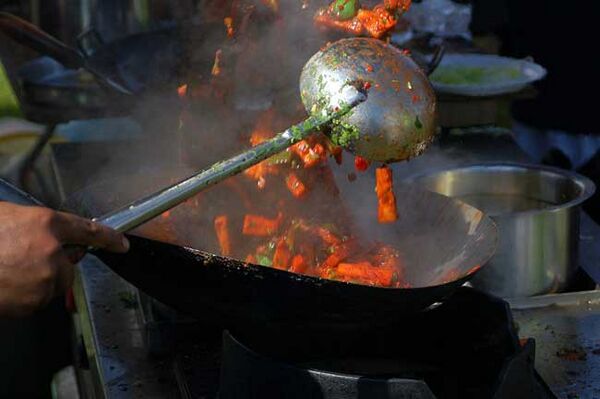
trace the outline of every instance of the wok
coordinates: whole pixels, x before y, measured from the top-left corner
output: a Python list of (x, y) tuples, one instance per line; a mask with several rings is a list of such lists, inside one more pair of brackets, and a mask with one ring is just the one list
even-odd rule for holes
[[(54, 59), (67, 68), (77, 69), (82, 68), (92, 73), (98, 82), (113, 93), (129, 95), (138, 94), (150, 88), (173, 83), (173, 76), (177, 75), (183, 56), (183, 50), (176, 29), (170, 28), (136, 34), (104, 44), (97, 35), (89, 34), (82, 36), (80, 49), (71, 48), (25, 20), (8, 13), (0, 12), (0, 31), (19, 43)], [(56, 84), (60, 86), (60, 81)]]
[[(209, 190), (199, 212), (186, 204), (175, 208), (168, 226), (158, 218), (130, 234), (131, 250), (125, 255), (110, 254), (100, 251), (94, 253), (114, 271), (145, 293), (182, 312), (201, 318), (217, 319), (230, 327), (300, 326), (317, 330), (348, 329), (397, 321), (405, 315), (423, 311), (448, 297), (459, 287), (475, 275), (494, 253), (497, 233), (494, 223), (480, 211), (459, 201), (412, 186), (395, 187), (399, 210), (403, 210), (401, 219), (393, 225), (380, 225), (371, 232), (401, 250), (407, 265), (406, 278), (414, 288), (379, 288), (317, 278), (247, 263), (217, 255), (218, 249), (212, 228), (212, 219), (231, 195), (225, 183)], [(154, 172), (143, 172), (154, 177), (132, 189), (132, 177), (113, 178), (86, 188), (68, 200), (65, 208), (85, 216), (96, 216), (123, 205), (140, 196), (166, 184), (172, 174), (163, 172), (163, 176)], [(364, 196), (344, 195), (344, 190), (361, 190), (359, 185), (340, 184), (348, 208), (360, 210), (354, 216), (374, 221), (375, 207), (362, 204)], [(335, 179), (339, 182), (347, 182), (345, 175)], [(367, 178), (362, 184), (371, 185)], [(341, 167), (338, 174), (345, 174)]]

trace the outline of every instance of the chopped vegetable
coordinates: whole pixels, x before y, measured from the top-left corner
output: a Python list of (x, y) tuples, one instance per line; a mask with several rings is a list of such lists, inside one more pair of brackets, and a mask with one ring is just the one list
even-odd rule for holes
[(268, 236), (272, 235), (276, 233), (279, 227), (281, 221), (282, 215), (275, 219), (269, 219), (259, 215), (247, 214), (244, 219), (243, 226), (243, 234), (253, 236)]
[(286, 179), (286, 184), (289, 190), (293, 195), (294, 197), (299, 198), (303, 197), (306, 193), (307, 190), (306, 187), (300, 180), (294, 172), (290, 172)]
[(323, 227), (318, 227), (316, 230), (319, 236), (326, 244), (331, 245), (335, 245), (340, 244), (341, 240), (329, 230)]
[(185, 98), (187, 94), (188, 86), (187, 84), (182, 84), (184, 85), (179, 86), (177, 90), (179, 98)]
[(231, 17), (225, 17), (224, 20), (224, 24), (226, 28), (227, 35), (229, 38), (233, 38), (234, 37), (234, 33), (233, 18)]
[(301, 274), (306, 272), (308, 269), (308, 264), (304, 258), (303, 256), (298, 254), (299, 255), (296, 255), (292, 258), (291, 265), (289, 269), (290, 272), (299, 273)]
[(350, 255), (351, 251), (351, 243), (347, 242), (343, 242), (345, 243), (338, 244), (331, 247), (332, 252), (330, 256), (321, 264), (321, 269), (325, 270), (330, 269), (336, 267), (339, 263), (343, 261)]
[(392, 171), (388, 166), (383, 166), (376, 169), (376, 192), (378, 199), (378, 221), (381, 223), (392, 223), (398, 219), (398, 215), (396, 205), (396, 199), (393, 190), (393, 182)]
[(365, 171), (368, 169), (369, 165), (369, 161), (366, 160), (366, 159), (359, 156), (356, 156), (355, 159), (355, 167), (357, 171)]
[(221, 251), (221, 255), (226, 256), (231, 256), (231, 243), (230, 236), (228, 228), (228, 217), (225, 215), (220, 215), (215, 218), (214, 222), (214, 226), (217, 237)]
[(273, 258), (273, 267), (282, 270), (287, 270), (292, 255), (288, 244), (284, 237), (278, 241), (276, 246), (275, 251)]
[(310, 168), (319, 164), (326, 160), (326, 152), (325, 148), (322, 144), (318, 143), (311, 147), (311, 146), (306, 140), (302, 140), (294, 145), (292, 148), (293, 150), (302, 161), (305, 168)]
[(408, 10), (410, 4), (410, 0), (385, 0), (371, 9), (364, 8), (360, 7), (358, 1), (350, 0), (334, 0), (327, 8), (323, 8), (318, 11), (314, 18), (316, 25), (323, 28), (328, 28), (337, 30), (354, 35), (367, 35), (378, 39), (388, 34), (396, 25), (398, 21), (397, 15)]
[(379, 39), (380, 38), (389, 31), (395, 27), (397, 21), (393, 14), (391, 13), (382, 6), (377, 5), (371, 10), (362, 9), (358, 11), (356, 18), (360, 21), (365, 30), (368, 32), (371, 37)]
[(220, 49), (216, 51), (213, 66), (211, 72), (212, 76), (219, 76), (221, 73), (221, 64), (222, 50)]
[(347, 281), (357, 281), (366, 284), (388, 287), (392, 285), (394, 276), (394, 270), (390, 268), (375, 267), (368, 262), (362, 262), (360, 263), (341, 263), (337, 266), (336, 273), (339, 279)]
[(358, 0), (335, 0), (331, 5), (330, 12), (339, 20), (347, 20), (352, 18), (356, 16), (359, 8)]

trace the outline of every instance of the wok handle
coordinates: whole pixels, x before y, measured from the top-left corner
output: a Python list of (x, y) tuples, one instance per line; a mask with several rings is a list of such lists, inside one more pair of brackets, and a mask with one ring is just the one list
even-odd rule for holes
[(191, 177), (141, 200), (132, 203), (116, 211), (94, 220), (120, 232), (125, 232), (135, 228), (190, 198), (194, 195), (211, 186), (241, 172), (258, 163), (282, 151), (305, 138), (317, 129), (335, 119), (343, 116), (356, 106), (366, 100), (365, 94), (353, 88), (345, 106), (334, 112), (325, 112), (314, 115), (302, 122), (289, 128), (275, 137), (229, 159), (219, 162)]
[(52, 57), (68, 68), (72, 68), (76, 69), (84, 66), (85, 60), (83, 56), (76, 50), (68, 46), (31, 23), (14, 15), (4, 12), (0, 12), (0, 31), (13, 39), (19, 43), (28, 47), (44, 55)]

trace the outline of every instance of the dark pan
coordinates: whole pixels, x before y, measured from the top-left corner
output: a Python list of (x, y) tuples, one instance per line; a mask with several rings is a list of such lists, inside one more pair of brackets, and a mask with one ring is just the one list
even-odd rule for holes
[(105, 87), (117, 93), (124, 94), (140, 94), (149, 88), (158, 87), (167, 83), (172, 83), (179, 69), (182, 58), (182, 50), (177, 30), (172, 28), (136, 34), (99, 46), (90, 54), (70, 47), (28, 22), (10, 14), (0, 12), (0, 31), (12, 38), (19, 43), (32, 49), (59, 62), (68, 69), (86, 69), (94, 75), (97, 81)]
[[(193, 231), (195, 239), (182, 243), (166, 243), (147, 238), (161, 238), (160, 225), (149, 223), (131, 236), (132, 248), (125, 256), (97, 252), (98, 256), (117, 273), (147, 294), (176, 309), (194, 316), (224, 319), (226, 323), (240, 325), (284, 324), (327, 329), (372, 325), (377, 322), (397, 320), (404, 315), (422, 311), (445, 299), (468, 280), (488, 261), (495, 251), (497, 236), (495, 224), (479, 211), (459, 201), (410, 186), (397, 186), (398, 208), (406, 210), (399, 222), (384, 228), (387, 243), (393, 243), (404, 255), (407, 264), (406, 277), (414, 288), (406, 289), (379, 288), (317, 278), (246, 263), (216, 255), (212, 229)], [(71, 199), (69, 208), (87, 216), (98, 215), (128, 202), (132, 179), (122, 178), (101, 183), (83, 190)], [(173, 213), (174, 224), (189, 225), (193, 219), (206, 217), (206, 226), (212, 226), (212, 214), (219, 205), (216, 201), (204, 205), (201, 215), (188, 213), (184, 207)], [(161, 179), (153, 175), (154, 185), (162, 185)], [(153, 192), (153, 188), (139, 191)]]

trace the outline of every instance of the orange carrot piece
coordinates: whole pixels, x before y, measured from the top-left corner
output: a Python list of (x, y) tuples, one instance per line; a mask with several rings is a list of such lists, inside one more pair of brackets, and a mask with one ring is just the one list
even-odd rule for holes
[(267, 164), (266, 160), (247, 169), (243, 172), (245, 176), (257, 181), (259, 189), (263, 189), (266, 185), (266, 181), (265, 177), (268, 175), (278, 175), (278, 170), (275, 166)]
[(311, 148), (307, 152), (302, 159), (304, 164), (304, 168), (310, 168), (326, 160), (326, 153), (325, 149), (321, 144), (317, 143)]
[(318, 227), (316, 228), (316, 232), (319, 236), (326, 244), (331, 245), (335, 245), (340, 243), (341, 239), (339, 238), (329, 230), (323, 227)]
[(254, 255), (250, 254), (245, 258), (245, 262), (247, 263), (256, 264), (257, 262), (257, 261)]
[(291, 147), (294, 152), (295, 153), (302, 159), (308, 154), (310, 150), (310, 146), (309, 144), (306, 140), (302, 140), (295, 144)]
[(350, 254), (351, 250), (351, 242), (345, 242), (335, 245), (332, 254), (327, 257), (325, 261), (321, 265), (321, 269), (331, 269), (337, 266), (341, 262), (345, 260)]
[(395, 17), (383, 7), (379, 6), (375, 6), (372, 10), (360, 9), (355, 17), (361, 24), (364, 29), (374, 38), (379, 39), (396, 25), (397, 21)]
[(244, 218), (242, 234), (246, 235), (255, 236), (268, 236), (274, 234), (278, 229), (281, 221), (282, 215), (275, 219), (269, 219), (259, 215), (247, 214)]
[(337, 267), (336, 272), (339, 279), (348, 281), (355, 280), (371, 285), (383, 286), (387, 287), (392, 285), (394, 274), (394, 270), (389, 268), (377, 267), (372, 266), (372, 264), (368, 262), (362, 262), (358, 263), (340, 263)]
[(285, 239), (283, 238), (277, 242), (273, 259), (273, 267), (277, 269), (283, 270), (287, 270), (290, 260), (292, 255), (289, 247)]
[(180, 98), (185, 98), (187, 94), (188, 89), (188, 85), (186, 84), (182, 84), (184, 85), (179, 86), (177, 90), (179, 99)]
[(376, 168), (376, 192), (378, 199), (378, 219), (380, 223), (391, 223), (397, 220), (398, 216), (396, 204), (396, 199), (393, 190), (393, 183), (392, 170), (386, 166)]
[(328, 12), (320, 12), (315, 16), (314, 21), (316, 26), (326, 28), (332, 28), (343, 31), (350, 34), (355, 35), (359, 35), (363, 32), (363, 27), (361, 23), (355, 18), (348, 20), (338, 20), (334, 17), (330, 16)]
[(218, 49), (215, 54), (214, 63), (211, 71), (211, 75), (214, 76), (219, 76), (221, 73), (221, 66), (222, 50)]
[(290, 272), (299, 273), (305, 273), (308, 269), (309, 266), (302, 255), (295, 255), (292, 259), (291, 263), (291, 267), (289, 269)]
[(306, 187), (298, 177), (295, 173), (291, 172), (286, 179), (286, 183), (287, 187), (294, 197), (299, 198), (303, 197), (307, 191)]
[(310, 168), (326, 160), (326, 152), (325, 148), (322, 144), (318, 143), (311, 147), (309, 143), (305, 139), (293, 145), (292, 149), (296, 154), (302, 161), (305, 168)]
[(231, 256), (231, 242), (228, 227), (228, 217), (225, 215), (220, 215), (215, 218), (214, 222), (214, 226), (219, 244), (221, 251), (221, 255), (226, 256)]
[(225, 25), (228, 38), (233, 38), (234, 34), (233, 18), (231, 17), (225, 17), (224, 20), (224, 25)]

